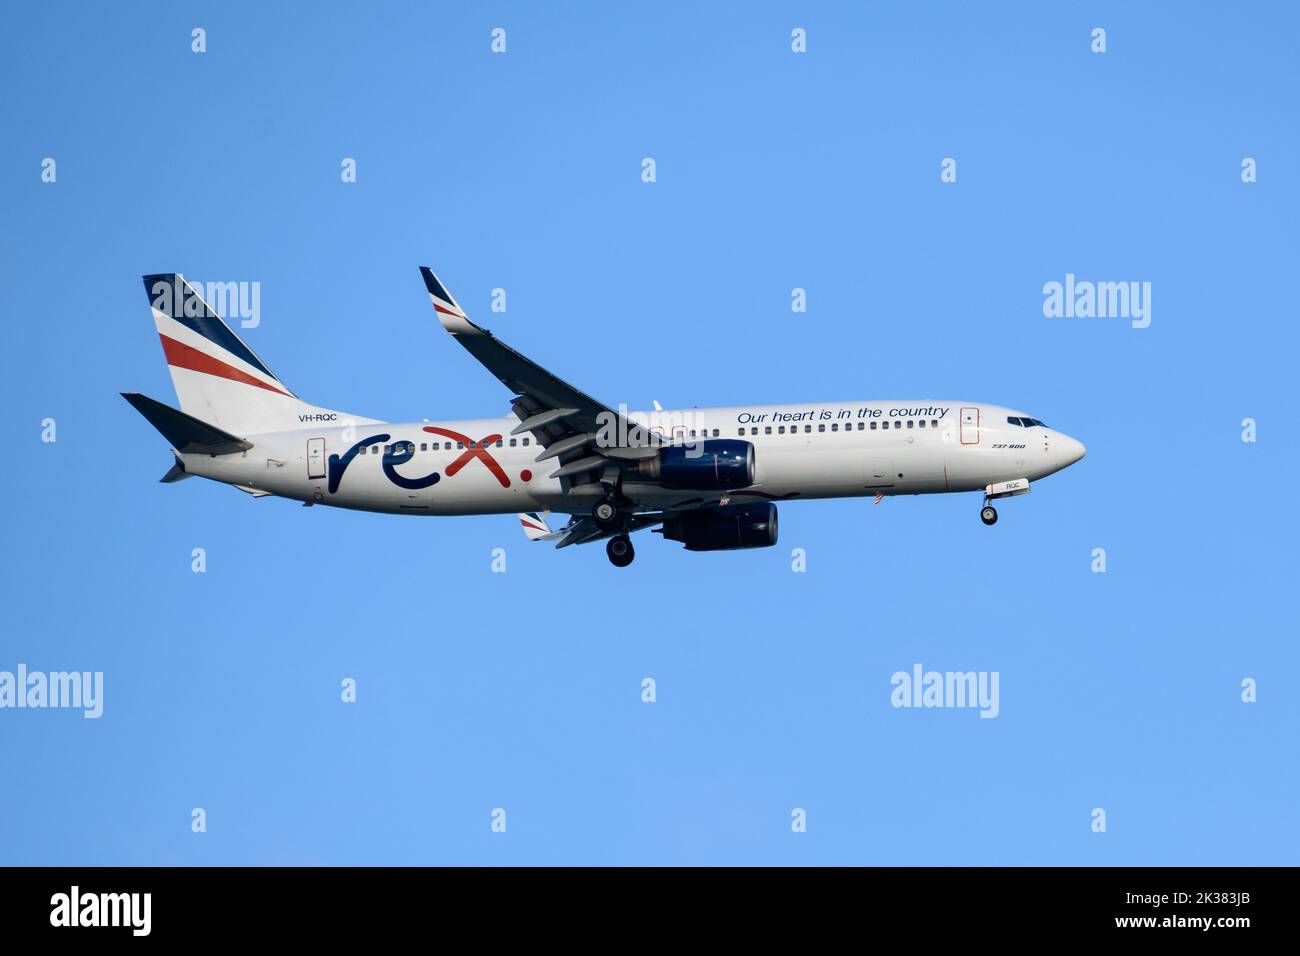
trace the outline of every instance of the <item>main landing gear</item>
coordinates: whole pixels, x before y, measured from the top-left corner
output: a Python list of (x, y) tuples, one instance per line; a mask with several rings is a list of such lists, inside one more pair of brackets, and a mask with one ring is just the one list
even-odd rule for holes
[(596, 502), (592, 509), (592, 518), (598, 528), (604, 531), (612, 530), (618, 526), (621, 520), (620, 512), (616, 500), (612, 497), (607, 497)]
[(593, 505), (591, 515), (593, 521), (599, 529), (605, 532), (617, 532), (607, 542), (607, 556), (613, 565), (620, 568), (630, 566), (635, 556), (633, 545), (626, 531), (627, 523), (625, 514), (619, 506), (617, 487), (605, 485), (606, 495)]
[(627, 534), (618, 534), (607, 541), (607, 555), (614, 566), (620, 568), (629, 566), (634, 559), (635, 554), (631, 540)]
[(982, 522), (986, 525), (992, 525), (996, 523), (998, 519), (997, 511), (991, 506), (986, 504), (982, 509), (980, 515)]

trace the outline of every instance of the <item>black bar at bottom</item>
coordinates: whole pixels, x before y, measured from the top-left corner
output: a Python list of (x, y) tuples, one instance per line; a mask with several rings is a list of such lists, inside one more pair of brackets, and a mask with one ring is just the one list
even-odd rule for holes
[(1286, 929), (1286, 902), (1297, 873), (1287, 868), (904, 868), (730, 869), (152, 868), (13, 868), (0, 870), (0, 924), (7, 942), (36, 935), (52, 941), (75, 934), (78, 944), (136, 937), (202, 943), (287, 939), (296, 943), (403, 940), (418, 934), (471, 930), (484, 942), (516, 938), (536, 945), (561, 933), (566, 939), (597, 935), (612, 945), (625, 932), (628, 943), (645, 936), (665, 942), (707, 936), (770, 942), (773, 934), (846, 930), (868, 940), (878, 933), (921, 933), (926, 941), (948, 938), (980, 940), (1109, 936), (1186, 941), (1195, 936), (1223, 943)]

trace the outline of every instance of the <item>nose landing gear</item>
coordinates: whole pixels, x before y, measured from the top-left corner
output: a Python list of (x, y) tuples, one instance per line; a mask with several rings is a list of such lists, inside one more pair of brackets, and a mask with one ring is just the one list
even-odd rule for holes
[(631, 540), (626, 534), (618, 534), (608, 540), (607, 545), (607, 555), (611, 563), (616, 567), (628, 567), (634, 559), (635, 554)]
[(986, 486), (980, 517), (983, 523), (988, 526), (995, 524), (998, 519), (997, 511), (989, 504), (992, 500), (1022, 495), (1031, 492), (1029, 479), (1022, 478), (990, 484)]

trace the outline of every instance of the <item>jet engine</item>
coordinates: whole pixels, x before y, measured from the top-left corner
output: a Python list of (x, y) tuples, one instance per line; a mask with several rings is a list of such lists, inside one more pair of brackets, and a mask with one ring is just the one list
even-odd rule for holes
[(662, 448), (655, 457), (638, 462), (638, 471), (640, 475), (660, 482), (664, 487), (673, 489), (720, 490), (747, 487), (755, 482), (754, 448), (750, 442), (728, 439), (719, 439)]
[(686, 550), (699, 551), (731, 550), (774, 546), (778, 536), (777, 507), (770, 502), (729, 505), (682, 512), (665, 520), (662, 531), (665, 539), (682, 542)]

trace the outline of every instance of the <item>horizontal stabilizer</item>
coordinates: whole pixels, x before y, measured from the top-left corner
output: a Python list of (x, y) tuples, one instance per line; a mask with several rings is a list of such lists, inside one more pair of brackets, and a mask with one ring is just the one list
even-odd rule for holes
[(175, 450), (182, 453), (200, 453), (214, 455), (230, 454), (251, 448), (253, 444), (198, 419), (139, 393), (122, 393), (124, 398), (152, 425), (166, 438)]

